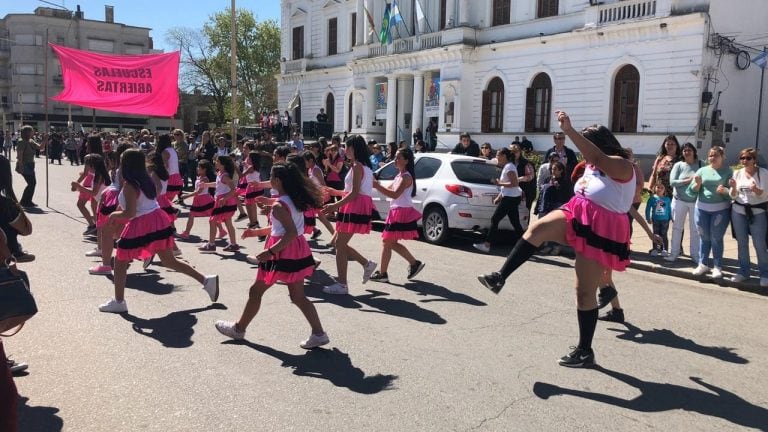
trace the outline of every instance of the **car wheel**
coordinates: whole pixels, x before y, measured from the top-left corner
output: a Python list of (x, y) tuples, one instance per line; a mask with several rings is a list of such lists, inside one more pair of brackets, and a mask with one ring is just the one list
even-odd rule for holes
[(449, 229), (447, 216), (444, 210), (438, 206), (429, 207), (424, 213), (422, 222), (424, 238), (427, 242), (433, 244), (441, 244), (446, 240), (449, 234)]

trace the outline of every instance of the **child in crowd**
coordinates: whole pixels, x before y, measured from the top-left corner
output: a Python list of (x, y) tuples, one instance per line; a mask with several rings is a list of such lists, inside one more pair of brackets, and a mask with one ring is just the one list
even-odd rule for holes
[(234, 339), (243, 339), (248, 326), (259, 311), (263, 295), (274, 283), (281, 282), (287, 285), (291, 301), (299, 308), (311, 326), (311, 336), (299, 344), (303, 349), (311, 349), (329, 343), (329, 339), (322, 326), (314, 304), (307, 299), (304, 293), (304, 278), (311, 276), (314, 269), (314, 261), (306, 240), (302, 234), (304, 217), (303, 211), (321, 206), (320, 191), (303, 175), (295, 164), (280, 162), (272, 166), (271, 177), (272, 188), (277, 192), (277, 197), (272, 206), (269, 227), (258, 229), (248, 229), (242, 234), (244, 238), (269, 234), (269, 238), (263, 251), (257, 256), (259, 264), (256, 280), (250, 289), (248, 300), (240, 318), (237, 322), (217, 321), (215, 326), (219, 332)]
[(646, 221), (653, 226), (653, 233), (661, 237), (662, 243), (656, 245), (650, 252), (650, 256), (668, 256), (668, 234), (669, 224), (671, 220), (671, 199), (666, 193), (666, 186), (661, 182), (657, 182), (655, 186), (655, 195), (649, 198), (647, 202), (645, 214)]
[(338, 274), (336, 282), (323, 288), (324, 292), (330, 294), (348, 294), (347, 277), (348, 259), (351, 258), (361, 264), (363, 268), (362, 284), (366, 283), (376, 269), (377, 263), (366, 258), (348, 244), (354, 234), (370, 234), (373, 208), (372, 198), (373, 180), (373, 174), (370, 165), (370, 157), (365, 139), (359, 135), (354, 135), (348, 138), (346, 156), (352, 166), (343, 180), (343, 192), (326, 186), (326, 190), (333, 196), (343, 197), (338, 201), (324, 206), (323, 214), (331, 214), (338, 210), (336, 226), (336, 262)]
[(256, 198), (263, 195), (264, 190), (260, 183), (261, 181), (261, 175), (258, 169), (260, 164), (260, 154), (255, 151), (250, 151), (245, 160), (245, 169), (243, 173), (243, 177), (246, 184), (246, 188), (244, 194), (243, 193), (246, 212), (249, 219), (248, 228), (254, 228), (259, 227), (258, 216), (258, 210)]
[[(82, 234), (86, 236), (94, 234), (96, 231), (96, 224), (95, 219), (85, 205), (93, 199), (93, 195), (87, 192), (93, 186), (94, 174), (92, 168), (89, 168), (87, 161), (84, 161), (84, 170), (79, 175), (77, 180), (73, 184), (71, 190), (74, 192), (78, 192), (77, 207), (86, 221), (88, 225), (86, 229)], [(83, 188), (73, 185), (76, 183)]]
[[(197, 169), (197, 177), (195, 183), (195, 190), (190, 193), (181, 195), (179, 199), (183, 200), (192, 197), (193, 201), (190, 208), (186, 226), (184, 231), (179, 235), (183, 239), (187, 239), (193, 226), (194, 219), (198, 217), (203, 217), (210, 218), (214, 203), (213, 193), (215, 189), (206, 187), (206, 184), (215, 180), (215, 173), (213, 165), (207, 160), (203, 159), (198, 162)], [(222, 230), (221, 225), (218, 229)]]
[[(330, 194), (326, 191), (325, 186), (326, 186), (322, 170), (318, 165), (316, 157), (311, 151), (304, 151), (302, 155), (307, 169), (308, 177), (322, 193), (322, 198), (323, 204), (330, 202)], [(316, 216), (326, 228), (332, 236), (336, 234), (333, 226), (324, 214), (320, 211), (315, 211)], [(312, 233), (311, 239), (316, 240), (322, 233), (319, 229), (315, 229)]]
[[(89, 187), (84, 186), (85, 180), (83, 184), (73, 181), (71, 184), (72, 189), (79, 192), (78, 207), (87, 214), (84, 204), (93, 198), (99, 205), (97, 208), (97, 218), (94, 224), (96, 228), (97, 238), (97, 247), (93, 250), (88, 252), (86, 256), (101, 256), (102, 235), (101, 226), (103, 226), (104, 219), (98, 217), (98, 210), (101, 200), (101, 196), (107, 187), (111, 185), (112, 181), (103, 157), (98, 154), (94, 153), (86, 156), (84, 163), (85, 171), (89, 172), (90, 179), (87, 183), (91, 183)], [(111, 267), (109, 271), (111, 274)]]
[(232, 220), (232, 218), (237, 208), (236, 187), (233, 177), (235, 172), (235, 166), (233, 160), (228, 156), (218, 156), (215, 163), (217, 173), (216, 182), (206, 183), (206, 187), (215, 187), (215, 204), (209, 220), (209, 238), (208, 243), (198, 248), (201, 253), (216, 253), (215, 239), (216, 229), (222, 223), (226, 225), (229, 241), (229, 245), (222, 249), (226, 252), (236, 252), (240, 249), (235, 236), (235, 229)]
[(204, 276), (189, 265), (176, 259), (173, 255), (173, 230), (170, 219), (157, 203), (157, 188), (146, 170), (144, 154), (139, 150), (131, 149), (125, 151), (121, 157), (120, 172), (124, 182), (118, 198), (122, 210), (113, 212), (109, 217), (109, 223), (115, 223), (123, 219), (127, 220), (117, 244), (114, 273), (114, 283), (115, 297), (98, 307), (101, 312), (124, 313), (128, 311), (124, 295), (127, 269), (130, 260), (151, 258), (153, 254), (158, 254), (164, 267), (186, 274), (201, 283), (212, 301), (217, 301), (219, 293), (218, 275)]
[(412, 197), (416, 195), (416, 190), (414, 160), (414, 154), (409, 148), (397, 150), (395, 162), (399, 172), (392, 183), (388, 188), (383, 186), (374, 179), (373, 187), (386, 197), (392, 199), (382, 235), (383, 245), (380, 270), (372, 274), (371, 280), (379, 282), (389, 282), (387, 271), (393, 250), (407, 260), (409, 267), (407, 279), (412, 279), (424, 268), (425, 264), (415, 259), (405, 246), (399, 243), (400, 240), (413, 240), (419, 238), (417, 222), (423, 216), (413, 206)]

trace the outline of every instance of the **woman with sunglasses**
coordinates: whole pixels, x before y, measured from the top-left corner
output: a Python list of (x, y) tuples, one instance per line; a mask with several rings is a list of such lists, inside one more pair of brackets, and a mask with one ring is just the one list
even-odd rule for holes
[(669, 175), (669, 182), (673, 190), (672, 198), (673, 228), (669, 256), (665, 257), (665, 261), (674, 262), (681, 253), (683, 236), (686, 218), (688, 218), (689, 243), (690, 257), (695, 263), (699, 263), (698, 255), (699, 237), (695, 222), (695, 207), (697, 195), (690, 191), (689, 187), (693, 181), (696, 171), (702, 167), (702, 162), (698, 159), (696, 147), (687, 141), (682, 147), (683, 159), (675, 163)]
[(699, 249), (699, 264), (693, 272), (694, 276), (702, 276), (710, 271), (709, 260), (710, 250), (712, 254), (712, 278), (717, 279), (722, 278), (722, 262), (724, 247), (723, 238), (729, 222), (731, 205), (728, 186), (733, 174), (731, 168), (724, 164), (724, 149), (719, 146), (713, 146), (708, 153), (708, 165), (701, 168), (696, 172), (694, 178), (689, 187), (691, 194), (697, 196), (696, 208), (696, 224), (700, 236)]
[(766, 234), (768, 230), (768, 177), (768, 170), (757, 166), (757, 150), (752, 148), (742, 149), (739, 154), (739, 158), (742, 168), (735, 171), (729, 182), (730, 194), (734, 204), (731, 209), (731, 218), (733, 230), (737, 241), (739, 272), (731, 278), (733, 282), (742, 282), (749, 279), (750, 271), (749, 237), (751, 235), (757, 258), (761, 287), (768, 287), (768, 252), (766, 244)]

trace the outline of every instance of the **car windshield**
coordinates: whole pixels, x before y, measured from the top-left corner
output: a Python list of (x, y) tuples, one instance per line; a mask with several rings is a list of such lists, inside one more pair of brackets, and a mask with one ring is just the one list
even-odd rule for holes
[(469, 183), (480, 184), (484, 184), (488, 185), (492, 184), (492, 179), (498, 179), (501, 171), (499, 167), (485, 162), (485, 161), (456, 160), (451, 163), (451, 166), (458, 180)]

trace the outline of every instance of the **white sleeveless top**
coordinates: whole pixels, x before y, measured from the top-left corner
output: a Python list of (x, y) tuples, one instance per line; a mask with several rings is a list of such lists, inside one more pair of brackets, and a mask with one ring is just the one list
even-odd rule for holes
[[(411, 194), (412, 190), (412, 186), (403, 191), (401, 195), (391, 201), (390, 207), (394, 208), (413, 207), (413, 203)], [(400, 184), (405, 176), (411, 177), (410, 173), (406, 172), (400, 172), (395, 178), (393, 185), (395, 190), (400, 187)]]
[(112, 181), (110, 186), (109, 187), (113, 189), (118, 190), (120, 189), (120, 171), (121, 170), (117, 169), (112, 176)]
[[(515, 187), (506, 187), (500, 186), (502, 196), (507, 197), (518, 197), (522, 196), (522, 190), (519, 186)], [(516, 165), (512, 162), (508, 162), (503, 168), (500, 177), (503, 182), (508, 182), (508, 175), (510, 172), (514, 172), (518, 175)]]
[(251, 182), (260, 182), (260, 172), (254, 169), (253, 171), (247, 174), (246, 175), (246, 181), (250, 183)]
[[(287, 196), (277, 196), (278, 201), (282, 203), (289, 212), (291, 218), (296, 228), (298, 235), (304, 232), (304, 214), (297, 209), (290, 198)], [(270, 215), (271, 227), (271, 236), (276, 237), (285, 235), (286, 231), (285, 227), (280, 222), (280, 221)]]
[(223, 178), (223, 174), (218, 174), (216, 178), (215, 196), (218, 197), (225, 194), (230, 193), (231, 189), (227, 184), (223, 183), (222, 178)]
[(161, 185), (160, 195), (163, 195), (167, 193), (167, 189), (168, 181), (166, 180), (162, 180), (160, 181)]
[(584, 175), (574, 186), (574, 193), (581, 196), (606, 209), (618, 213), (627, 213), (631, 207), (635, 191), (635, 174), (633, 169), (632, 178), (625, 182), (621, 182), (613, 179), (597, 169), (594, 165), (586, 164)]
[[(370, 168), (366, 165), (360, 164), (363, 169), (363, 175), (360, 187), (359, 193), (368, 196), (372, 196), (373, 184), (373, 174)], [(354, 174), (354, 167), (349, 170), (344, 180), (345, 187), (343, 191), (348, 193), (352, 191), (352, 186)]]
[[(137, 198), (136, 209), (136, 215), (133, 217), (136, 218), (148, 214), (157, 209), (160, 208), (156, 200), (148, 198), (146, 196), (141, 189), (138, 189), (139, 194)], [(124, 187), (120, 192), (118, 196), (118, 200), (121, 208), (124, 209), (126, 208), (126, 199), (124, 193)]]
[(169, 175), (175, 174), (179, 174), (179, 164), (177, 152), (171, 147), (166, 148), (162, 151), (169, 154), (168, 164), (167, 168)]
[(319, 179), (315, 173), (317, 171), (318, 171), (322, 174), (322, 170), (318, 169), (320, 168), (316, 166), (311, 169), (308, 169), (308, 177), (316, 186), (321, 187), (322, 185)]

